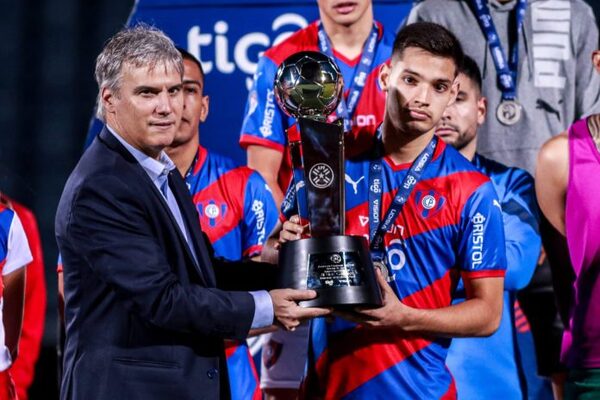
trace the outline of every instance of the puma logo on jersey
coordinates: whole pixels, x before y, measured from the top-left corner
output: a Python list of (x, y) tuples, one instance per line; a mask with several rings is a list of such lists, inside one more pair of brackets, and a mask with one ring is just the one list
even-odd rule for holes
[(360, 181), (364, 179), (364, 176), (361, 176), (357, 181), (353, 181), (353, 179), (347, 174), (345, 174), (345, 181), (350, 184), (352, 185), (353, 189), (355, 195), (358, 194), (358, 186), (357, 186)]

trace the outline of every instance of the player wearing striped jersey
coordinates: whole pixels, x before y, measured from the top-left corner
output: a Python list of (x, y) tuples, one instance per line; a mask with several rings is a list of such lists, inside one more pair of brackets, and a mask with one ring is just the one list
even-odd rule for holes
[[(278, 212), (264, 179), (256, 172), (246, 167), (238, 167), (232, 160), (208, 151), (199, 144), (199, 126), (208, 116), (209, 98), (203, 93), (204, 76), (200, 63), (190, 54), (180, 49), (184, 62), (183, 90), (184, 94), (184, 109), (180, 127), (171, 146), (165, 150), (174, 162), (185, 179), (198, 211), (202, 228), (214, 248), (215, 256), (232, 261), (259, 257), (264, 242), (277, 221)], [(261, 395), (256, 369), (245, 342), (226, 341), (226, 352), (232, 400), (260, 399)]]
[(32, 256), (24, 230), (20, 220), (14, 211), (3, 204), (0, 204), (0, 332), (0, 398), (10, 400), (17, 399), (16, 389), (8, 369), (16, 357), (21, 329), (24, 306), (25, 280), (25, 266), (32, 261)]
[(285, 58), (299, 51), (320, 51), (331, 56), (340, 68), (345, 82), (346, 98), (341, 110), (339, 106), (336, 115), (345, 120), (347, 155), (355, 154), (371, 143), (373, 134), (383, 117), (385, 97), (378, 83), (377, 74), (381, 65), (389, 60), (393, 36), (384, 30), (381, 24), (374, 21), (371, 0), (354, 0), (350, 3), (336, 0), (318, 0), (320, 19), (294, 34), (281, 43), (267, 50), (259, 61), (253, 86), (249, 93), (239, 144), (247, 150), (248, 165), (260, 172), (272, 189), (276, 203), (280, 204), (291, 177), (291, 164), (287, 147), (288, 139), (286, 132), (293, 138), (298, 136), (294, 119), (286, 116), (276, 104), (273, 88), (276, 69)]
[[(331, 323), (321, 318), (312, 322), (309, 372), (302, 389), (306, 398), (368, 399), (451, 399), (456, 397), (454, 382), (444, 363), (451, 336), (488, 336), (497, 329), (501, 316), (503, 283), (506, 263), (501, 212), (493, 186), (489, 179), (456, 151), (434, 136), (434, 130), (446, 107), (454, 101), (458, 89), (455, 79), (463, 54), (459, 42), (449, 31), (436, 24), (420, 23), (407, 26), (400, 31), (395, 41), (391, 64), (381, 68), (380, 76), (381, 84), (387, 95), (385, 112), (378, 154), (372, 151), (346, 162), (346, 234), (363, 236), (369, 239), (373, 259), (381, 256), (389, 277), (387, 282), (381, 272), (376, 273), (383, 295), (383, 307), (374, 309), (355, 309), (353, 313), (343, 313)], [(297, 224), (298, 215), (283, 223), (280, 241), (298, 239), (307, 228)], [(466, 290), (466, 300), (459, 304), (451, 304), (459, 277), (463, 280)], [(284, 201), (284, 215), (294, 214), (293, 205)]]
[[(487, 101), (481, 94), (481, 74), (474, 60), (466, 55), (458, 74), (459, 91), (455, 102), (445, 110), (435, 134), (458, 150), (480, 171), (490, 177), (500, 201), (506, 236), (506, 247), (507, 269), (505, 279), (503, 313), (498, 331), (488, 338), (462, 338), (453, 340), (448, 353), (447, 364), (456, 382), (459, 399), (485, 399), (552, 398), (551, 388), (535, 375), (536, 367), (531, 331), (527, 329), (526, 317), (521, 313), (525, 326), (517, 330), (515, 306), (516, 293), (528, 284), (534, 272), (541, 248), (541, 240), (539, 232), (539, 216), (535, 194), (533, 178), (524, 170), (499, 164), (476, 153), (478, 127), (485, 121)], [(460, 281), (454, 303), (463, 302), (465, 297), (464, 287)], [(519, 346), (527, 342), (530, 346)]]

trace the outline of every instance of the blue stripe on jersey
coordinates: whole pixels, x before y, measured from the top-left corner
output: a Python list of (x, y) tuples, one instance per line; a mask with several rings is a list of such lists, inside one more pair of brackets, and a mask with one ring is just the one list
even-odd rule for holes
[(231, 394), (232, 400), (250, 400), (257, 387), (257, 384), (255, 376), (250, 364), (248, 362), (249, 352), (247, 345), (240, 345), (232, 355), (227, 359), (228, 373), (230, 381)]

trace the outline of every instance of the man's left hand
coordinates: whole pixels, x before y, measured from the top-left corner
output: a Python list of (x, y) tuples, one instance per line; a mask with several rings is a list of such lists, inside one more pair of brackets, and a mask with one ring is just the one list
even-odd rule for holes
[(352, 312), (347, 312), (335, 311), (334, 314), (340, 317), (365, 326), (379, 328), (403, 328), (407, 324), (410, 314), (413, 309), (403, 304), (398, 298), (391, 287), (386, 281), (378, 267), (375, 269), (376, 278), (381, 290), (383, 304), (381, 307), (368, 309), (364, 308), (357, 308)]

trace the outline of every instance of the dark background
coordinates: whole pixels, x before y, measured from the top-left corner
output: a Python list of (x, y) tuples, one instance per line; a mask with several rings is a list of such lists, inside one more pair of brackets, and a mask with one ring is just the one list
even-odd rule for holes
[[(31, 395), (31, 400), (56, 398), (56, 368), (55, 345), (57, 339), (56, 284), (55, 268), (57, 257), (53, 226), (56, 207), (66, 178), (80, 157), (97, 90), (93, 76), (95, 58), (108, 38), (125, 24), (134, 0), (53, 0), (16, 0), (3, 5), (3, 17), (0, 26), (0, 59), (3, 65), (0, 83), (0, 124), (2, 131), (0, 138), (0, 190), (32, 209), (38, 218), (43, 242), (48, 292), (48, 305), (44, 343)], [(588, 0), (599, 16), (600, 1)]]

